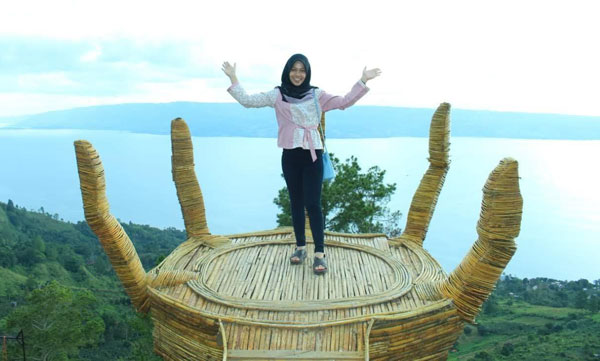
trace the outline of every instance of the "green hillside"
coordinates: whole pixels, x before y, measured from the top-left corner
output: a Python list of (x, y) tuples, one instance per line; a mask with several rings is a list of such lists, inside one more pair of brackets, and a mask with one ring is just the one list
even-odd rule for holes
[[(45, 213), (42, 207), (38, 212), (31, 212), (17, 206), (10, 199), (7, 204), (0, 202), (0, 287), (0, 335), (15, 335), (23, 328), (27, 347), (27, 359), (38, 359), (43, 349), (58, 350), (51, 360), (160, 360), (152, 353), (151, 324), (150, 320), (135, 313), (103, 250), (95, 236), (85, 222), (70, 223), (59, 220), (59, 216)], [(175, 229), (160, 230), (152, 227), (132, 224), (122, 224), (138, 251), (145, 269), (149, 270), (185, 239), (185, 233)], [(88, 329), (75, 326), (67, 330), (54, 330), (44, 335), (38, 333), (27, 323), (37, 317), (56, 317), (56, 323), (68, 328), (62, 321), (68, 319), (62, 313), (70, 310), (81, 308), (79, 324), (95, 326)], [(21, 355), (16, 342), (8, 342), (9, 360), (18, 360), (17, 355)], [(63, 305), (54, 310), (48, 305)]]
[(484, 305), (483, 311), (477, 319), (477, 324), (466, 326), (463, 334), (459, 339), (448, 360), (600, 360), (600, 280), (590, 283), (586, 280), (568, 282), (541, 278), (528, 280), (508, 277), (499, 282), (492, 296)]
[[(152, 352), (151, 322), (149, 318), (136, 315), (102, 248), (85, 222), (71, 223), (61, 221), (58, 215), (50, 215), (41, 208), (38, 212), (28, 211), (9, 201), (0, 205), (0, 335), (16, 335), (21, 329), (25, 330), (28, 359), (37, 359), (44, 348), (56, 352), (52, 360), (160, 360)], [(600, 360), (600, 337), (600, 280), (561, 281), (544, 278), (527, 279), (505, 276), (500, 282), (474, 325), (467, 325), (448, 360)], [(133, 224), (122, 224), (134, 243), (146, 270), (151, 268), (185, 239), (184, 232), (174, 229), (160, 229)], [(58, 329), (41, 333), (31, 324), (40, 318), (54, 320)], [(20, 352), (15, 342), (8, 342), (9, 360), (19, 360)]]

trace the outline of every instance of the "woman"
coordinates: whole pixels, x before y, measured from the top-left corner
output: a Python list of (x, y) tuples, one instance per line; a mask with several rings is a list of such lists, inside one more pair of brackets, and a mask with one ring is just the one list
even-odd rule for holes
[(239, 83), (236, 74), (236, 66), (224, 61), (222, 69), (232, 82), (227, 91), (244, 107), (262, 107), (269, 106), (274, 108), (279, 127), (278, 136), (278, 147), (283, 148), (282, 159), (282, 168), (290, 198), (292, 219), (296, 242), (296, 248), (289, 260), (293, 264), (301, 264), (306, 257), (305, 221), (304, 210), (306, 208), (315, 245), (315, 256), (313, 264), (313, 273), (322, 274), (327, 271), (324, 249), (324, 222), (321, 205), (321, 192), (323, 177), (322, 151), (323, 147), (318, 129), (322, 113), (334, 109), (344, 109), (352, 105), (367, 92), (366, 82), (380, 75), (379, 68), (368, 70), (364, 67), (361, 79), (356, 83), (348, 94), (342, 97), (331, 95), (310, 84), (311, 70), (308, 59), (303, 54), (296, 54), (288, 59), (281, 76), (281, 85), (268, 92), (250, 95), (246, 93)]

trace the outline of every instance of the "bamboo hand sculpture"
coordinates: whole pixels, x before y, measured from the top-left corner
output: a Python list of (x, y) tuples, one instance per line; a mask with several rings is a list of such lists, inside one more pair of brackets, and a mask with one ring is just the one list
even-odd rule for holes
[[(97, 235), (134, 306), (140, 312), (153, 311), (155, 352), (167, 360), (261, 359), (266, 360), (296, 359), (299, 351), (309, 359), (335, 359), (372, 360), (395, 359), (420, 360), (444, 359), (460, 334), (465, 322), (473, 322), (516, 249), (514, 240), (519, 234), (522, 211), (517, 162), (509, 158), (503, 159), (491, 173), (484, 187), (481, 214), (477, 225), (478, 239), (458, 267), (448, 276), (422, 246), (449, 167), (450, 105), (443, 102), (433, 114), (429, 139), (429, 165), (413, 198), (403, 234), (390, 240), (383, 234), (353, 235), (325, 232), (330, 256), (337, 257), (326, 276), (313, 276), (310, 266), (290, 266), (286, 255), (295, 243), (292, 229), (287, 227), (226, 237), (211, 234), (208, 228), (202, 193), (195, 174), (191, 135), (185, 122), (180, 117), (171, 122), (172, 172), (188, 238), (159, 265), (146, 274), (130, 239), (110, 211), (106, 197), (104, 171), (98, 154), (88, 141), (75, 141), (75, 146), (85, 217), (93, 232)], [(319, 346), (306, 340), (321, 340)]]
[[(522, 199), (519, 188), (518, 164), (516, 160), (505, 157), (491, 173), (483, 189), (484, 196), (480, 218), (477, 227), (479, 238), (457, 268), (445, 279), (419, 285), (423, 297), (432, 298), (446, 297), (452, 299), (462, 319), (468, 322), (473, 322), (483, 303), (493, 291), (495, 284), (516, 250), (515, 238), (519, 235), (522, 212)], [(449, 167), (450, 104), (442, 103), (435, 112), (431, 122), (429, 142), (430, 165), (423, 178), (413, 198), (407, 219), (407, 224), (402, 235), (389, 241), (391, 246), (398, 246), (403, 242), (411, 242), (422, 247), (433, 213)]]
[[(185, 282), (194, 277), (194, 274), (166, 269), (161, 269), (146, 275), (139, 258), (131, 241), (119, 223), (110, 212), (106, 196), (104, 170), (99, 156), (91, 144), (83, 139), (74, 142), (85, 217), (92, 231), (97, 235), (115, 270), (134, 306), (139, 312), (147, 312), (149, 308), (147, 286), (171, 285)], [(230, 241), (224, 237), (212, 235), (209, 231), (206, 220), (203, 198), (194, 170), (193, 150), (189, 129), (182, 119), (178, 118), (172, 121), (172, 171), (188, 237), (188, 241), (180, 246), (203, 244), (210, 248), (226, 244)]]

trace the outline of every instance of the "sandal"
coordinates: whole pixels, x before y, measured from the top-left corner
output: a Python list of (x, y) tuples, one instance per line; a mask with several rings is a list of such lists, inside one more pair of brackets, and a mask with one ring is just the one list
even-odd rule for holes
[[(318, 275), (319, 275), (323, 274), (327, 272), (327, 264), (325, 260), (325, 256), (323, 256), (323, 258), (314, 257), (313, 268), (313, 272)], [(320, 266), (324, 267), (322, 269), (318, 269), (319, 265)]]
[[(307, 253), (305, 249), (297, 249), (296, 247), (296, 249), (293, 253), (290, 258), (290, 263), (293, 264), (299, 264), (303, 263), (304, 259), (307, 257)], [(297, 260), (293, 259), (295, 258), (299, 259)]]

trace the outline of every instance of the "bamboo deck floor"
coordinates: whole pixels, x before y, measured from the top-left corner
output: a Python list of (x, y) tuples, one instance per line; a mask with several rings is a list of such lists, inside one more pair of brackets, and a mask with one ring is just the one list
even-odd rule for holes
[(175, 300), (222, 323), (230, 359), (235, 359), (236, 351), (244, 352), (245, 359), (249, 359), (248, 351), (256, 350), (313, 352), (320, 355), (335, 353), (351, 359), (364, 359), (364, 353), (368, 343), (369, 321), (372, 316), (393, 315), (428, 307), (440, 300), (423, 300), (414, 287), (418, 283), (442, 279), (447, 276), (436, 261), (421, 247), (408, 242), (398, 247), (389, 247), (386, 235), (349, 235), (326, 232), (326, 251), (329, 270), (325, 275), (317, 276), (312, 271), (312, 245), (308, 239), (308, 257), (302, 265), (291, 265), (289, 259), (295, 243), (291, 229), (283, 229), (265, 232), (230, 236), (231, 245), (214, 249), (199, 247), (189, 248), (169, 260), (169, 268), (198, 273), (197, 278), (180, 285), (162, 288), (158, 291), (165, 297)]

